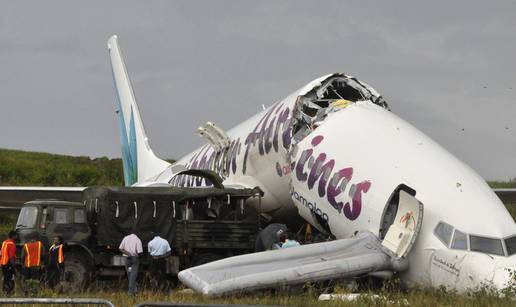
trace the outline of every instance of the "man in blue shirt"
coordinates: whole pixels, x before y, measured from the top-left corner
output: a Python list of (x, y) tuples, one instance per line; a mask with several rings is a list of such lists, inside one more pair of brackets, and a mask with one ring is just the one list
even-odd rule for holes
[(284, 248), (288, 248), (298, 246), (300, 246), (300, 243), (293, 239), (289, 239), (289, 236), (287, 232), (283, 232), (280, 237), (280, 242), (282, 242), (281, 246), (282, 250)]
[(166, 259), (171, 253), (171, 248), (168, 241), (160, 237), (158, 233), (153, 233), (153, 238), (148, 244), (148, 250), (151, 257), (150, 271), (151, 275), (151, 281), (155, 289), (163, 290), (166, 285)]

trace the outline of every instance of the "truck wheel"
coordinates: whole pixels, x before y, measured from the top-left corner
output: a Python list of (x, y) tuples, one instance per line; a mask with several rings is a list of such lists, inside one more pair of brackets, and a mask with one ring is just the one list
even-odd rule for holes
[(204, 254), (200, 254), (195, 258), (194, 265), (195, 266), (197, 266), (222, 259), (225, 258), (220, 255), (212, 253), (202, 253)]
[(84, 255), (78, 254), (70, 254), (66, 256), (65, 261), (64, 278), (63, 285), (64, 291), (69, 292), (78, 292), (82, 290), (87, 286), (89, 279), (88, 265), (89, 263), (88, 259)]

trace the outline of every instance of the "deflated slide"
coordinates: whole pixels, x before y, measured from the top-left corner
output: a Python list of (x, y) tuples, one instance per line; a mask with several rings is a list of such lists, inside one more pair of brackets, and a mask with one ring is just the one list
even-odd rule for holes
[(380, 271), (400, 271), (407, 267), (403, 258), (394, 257), (382, 244), (380, 240), (373, 234), (369, 232), (362, 232), (351, 238), (290, 248), (262, 252), (228, 258), (181, 271), (178, 276), (182, 283), (195, 291), (208, 295), (223, 295), (238, 292), (247, 292), (255, 290), (273, 288), (322, 280), (352, 277)]

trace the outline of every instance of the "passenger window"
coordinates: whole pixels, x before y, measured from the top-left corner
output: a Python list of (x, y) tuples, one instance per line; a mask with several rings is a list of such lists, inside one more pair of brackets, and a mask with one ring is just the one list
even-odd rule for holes
[(83, 209), (78, 209), (74, 210), (74, 223), (86, 223), (85, 213)]
[(434, 233), (447, 247), (449, 246), (453, 230), (453, 226), (443, 222), (439, 222), (434, 231)]
[(502, 243), (500, 239), (495, 239), (477, 236), (470, 235), (470, 247), (471, 251), (476, 251), (491, 254), (497, 255), (504, 256), (504, 253)]
[(458, 230), (455, 230), (451, 247), (452, 248), (454, 249), (467, 250), (467, 234), (464, 233)]
[(54, 223), (59, 224), (64, 224), (69, 223), (67, 217), (68, 209), (64, 208), (54, 208)]

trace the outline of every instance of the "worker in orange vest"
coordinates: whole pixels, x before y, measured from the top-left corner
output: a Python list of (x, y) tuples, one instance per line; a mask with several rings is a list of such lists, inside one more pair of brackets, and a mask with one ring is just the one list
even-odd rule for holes
[(64, 261), (63, 244), (62, 239), (59, 235), (53, 238), (53, 243), (50, 248), (47, 260), (46, 273), (46, 280), (49, 287), (53, 289), (59, 282), (62, 278), (64, 273)]
[(28, 242), (24, 244), (22, 254), (23, 266), (22, 264), (24, 279), (27, 280), (39, 280), (41, 271), (42, 246), (42, 242), (33, 238)]
[(14, 241), (16, 240), (17, 234), (15, 231), (10, 231), (8, 235), (8, 239), (2, 242), (0, 253), (0, 266), (2, 267), (3, 277), (3, 290), (7, 295), (12, 293), (14, 289), (15, 284), (14, 279), (15, 272), (16, 252), (16, 247)]

